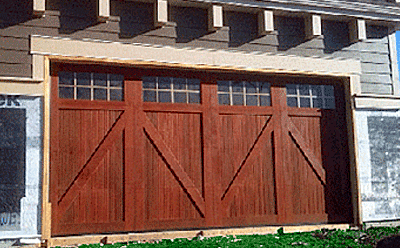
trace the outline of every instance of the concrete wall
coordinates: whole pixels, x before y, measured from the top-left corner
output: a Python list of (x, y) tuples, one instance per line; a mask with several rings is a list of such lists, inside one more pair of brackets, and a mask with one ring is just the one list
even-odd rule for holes
[[(38, 237), (40, 237), (40, 211), (41, 206), (40, 202), (41, 182), (40, 178), (42, 161), (42, 98), (38, 97), (11, 95), (5, 95), (0, 93), (0, 112), (4, 117), (5, 113), (14, 113), (18, 112), (18, 115), (9, 116), (10, 118), (0, 118), (0, 123), (2, 127), (0, 134), (2, 140), (0, 142), (0, 159), (2, 175), (0, 177), (4, 177), (0, 182), (0, 245), (9, 244), (16, 242), (15, 238), (23, 238), (35, 242), (39, 242)], [(19, 132), (24, 129), (25, 133)]]
[(359, 175), (361, 187), (362, 213), (362, 221), (376, 221), (400, 219), (400, 110), (357, 110), (356, 116), (358, 143), (359, 163)]

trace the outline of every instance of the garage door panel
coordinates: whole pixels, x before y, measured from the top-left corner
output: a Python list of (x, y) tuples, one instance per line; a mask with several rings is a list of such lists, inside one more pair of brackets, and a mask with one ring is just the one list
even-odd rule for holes
[(164, 158), (160, 154), (151, 140), (147, 139), (145, 143), (145, 152), (146, 176), (147, 180), (146, 185), (146, 217), (148, 221), (167, 220), (174, 220), (176, 221), (188, 219), (195, 219), (202, 218), (203, 213), (196, 208), (196, 205), (191, 198), (191, 194), (198, 189), (191, 186), (180, 184), (179, 180), (176, 175), (174, 170), (166, 163)]
[(173, 155), (177, 160), (182, 168), (189, 177), (201, 194), (203, 194), (203, 182), (202, 174), (203, 176), (202, 144), (201, 114), (187, 113), (169, 113), (149, 112), (145, 114), (157, 130), (157, 131), (162, 137), (162, 141), (171, 151)]
[[(252, 217), (262, 217), (268, 215), (272, 215), (276, 213), (275, 198), (274, 170), (272, 129), (273, 125), (270, 122), (271, 117), (267, 116), (247, 116), (231, 115), (229, 116), (221, 116), (221, 154), (230, 154), (236, 159), (222, 159), (222, 178), (223, 185), (222, 200), (224, 216), (229, 219), (233, 218)], [(248, 222), (242, 222), (241, 225), (248, 225)], [(234, 157), (233, 153), (238, 153)], [(226, 221), (231, 223), (231, 220)]]
[[(118, 139), (114, 144), (99, 161), (90, 177), (73, 193), (73, 196), (69, 197), (70, 191), (67, 190), (60, 202), (60, 207), (65, 209), (65, 215), (60, 221), (61, 224), (73, 224), (96, 223), (109, 223), (122, 222), (124, 218), (123, 205), (123, 185), (124, 177), (123, 173), (124, 165), (124, 134), (120, 134)], [(67, 197), (72, 202), (63, 201)]]
[(293, 200), (293, 210), (295, 215), (312, 215), (325, 213), (325, 205), (324, 186), (317, 176), (310, 163), (304, 155), (299, 146), (298, 146), (293, 138), (291, 138), (288, 147), (288, 165), (290, 178)]
[(220, 142), (220, 151), (222, 164), (221, 165), (223, 171), (222, 182), (223, 186), (228, 186), (233, 178), (246, 160), (246, 159), (250, 154), (263, 130), (265, 129), (270, 118), (269, 116), (256, 116), (234, 115), (220, 115), (220, 122), (221, 129), (220, 134), (221, 135)]
[(203, 186), (203, 177), (201, 131), (201, 114), (161, 113), (152, 112), (154, 113), (146, 113), (146, 119), (144, 127), (146, 135), (145, 148), (145, 161), (147, 173), (147, 189), (146, 194), (149, 200), (145, 203), (148, 205), (146, 217), (150, 220), (175, 220), (196, 219), (204, 217), (204, 198), (202, 194)]
[(67, 188), (71, 183), (77, 174), (85, 165), (98, 148), (100, 143), (115, 124), (120, 117), (122, 113), (121, 111), (107, 111), (85, 110), (61, 110), (59, 116), (60, 114), (60, 152), (59, 156), (60, 162), (60, 166), (64, 172), (62, 177), (59, 177), (59, 195), (63, 194)]

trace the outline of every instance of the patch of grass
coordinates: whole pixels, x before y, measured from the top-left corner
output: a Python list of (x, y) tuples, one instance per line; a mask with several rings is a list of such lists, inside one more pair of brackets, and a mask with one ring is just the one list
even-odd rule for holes
[(79, 248), (104, 248), (108, 247), (119, 248), (182, 248), (186, 247), (213, 248), (221, 248), (250, 247), (255, 248), (266, 247), (270, 248), (291, 247), (313, 247), (352, 248), (356, 248), (360, 247), (367, 248), (371, 248), (375, 247), (377, 242), (383, 238), (400, 234), (400, 226), (398, 227), (376, 227), (360, 230), (333, 230), (323, 229), (312, 232), (308, 232), (284, 233), (282, 228), (278, 230), (277, 234), (257, 235), (247, 235), (208, 237), (201, 236), (191, 239), (175, 239), (153, 240), (146, 242), (135, 242), (111, 244), (102, 244), (80, 245)]

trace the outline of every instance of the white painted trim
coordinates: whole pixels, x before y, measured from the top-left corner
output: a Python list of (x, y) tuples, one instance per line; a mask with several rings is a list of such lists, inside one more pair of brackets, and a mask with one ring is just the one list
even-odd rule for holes
[(42, 16), (44, 13), (45, 12), (46, 0), (33, 0), (33, 11), (34, 15), (38, 16)]
[(359, 60), (292, 56), (227, 50), (178, 48), (166, 46), (137, 44), (128, 44), (116, 42), (109, 42), (90, 40), (75, 40), (63, 38), (32, 36), (30, 40), (31, 42), (31, 54), (44, 55), (53, 55), (77, 57), (97, 58), (119, 60), (126, 60), (135, 62), (153, 62), (167, 64), (180, 64), (190, 66), (203, 66), (223, 68), (254, 70), (288, 73), (310, 73), (326, 75), (349, 76), (353, 75), (357, 76), (361, 76), (361, 64)]
[(11, 95), (17, 95), (38, 96), (43, 96), (44, 92), (44, 87), (43, 83), (30, 83), (10, 82), (1, 82), (0, 80), (0, 94)]
[(40, 55), (32, 55), (32, 78), (37, 81), (43, 81), (44, 79), (44, 60), (44, 56)]
[(366, 32), (366, 24), (365, 20), (360, 19), (356, 19), (351, 21), (349, 26), (350, 36), (350, 41), (352, 42), (356, 42), (364, 40), (366, 40), (367, 37)]
[(354, 97), (354, 101), (356, 109), (391, 109), (395, 110), (396, 109), (400, 109), (400, 96), (388, 96), (368, 95), (358, 95)]
[(398, 65), (397, 51), (396, 44), (396, 39), (395, 30), (390, 30), (392, 31), (389, 35), (389, 47), (391, 66), (392, 79), (393, 87), (393, 94), (396, 96), (400, 96), (400, 81)]
[(319, 15), (308, 15), (310, 16), (306, 16), (305, 21), (306, 37), (309, 39), (313, 38), (313, 37), (322, 35), (322, 31), (321, 16)]
[(212, 5), (208, 12), (208, 21), (209, 29), (210, 31), (214, 31), (218, 29), (223, 27), (223, 10), (222, 6), (216, 5)]
[(400, 22), (400, 6), (396, 6), (369, 2), (348, 1), (326, 0), (277, 0), (259, 1), (237, 0), (191, 0), (198, 2), (227, 5), (245, 7), (259, 8), (293, 12), (304, 12), (312, 14), (322, 15), (345, 16), (375, 20), (379, 20), (393, 22)]
[[(0, 240), (9, 239), (14, 239), (27, 238), (25, 239), (32, 238), (41, 238), (41, 235), (14, 235), (10, 236), (0, 236)], [(2, 234), (6, 233), (8, 232), (2, 232)]]
[(166, 0), (155, 0), (154, 11), (154, 20), (155, 26), (162, 26), (166, 23), (168, 22), (168, 1)]
[(98, 0), (98, 17), (99, 21), (105, 22), (106, 21), (110, 18), (110, 0)]
[(259, 35), (264, 35), (274, 31), (274, 16), (273, 11), (267, 10), (261, 10), (258, 14), (258, 21)]

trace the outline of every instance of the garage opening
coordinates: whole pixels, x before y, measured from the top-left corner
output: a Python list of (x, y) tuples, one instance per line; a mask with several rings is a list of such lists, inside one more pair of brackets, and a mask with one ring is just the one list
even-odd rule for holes
[(120, 68), (93, 66), (81, 66), (53, 63), (52, 68), (51, 95), (51, 180), (52, 236), (94, 233), (107, 233), (158, 230), (174, 230), (219, 227), (332, 223), (352, 223), (349, 158), (344, 89), (340, 81), (329, 78), (250, 75), (181, 70)]

